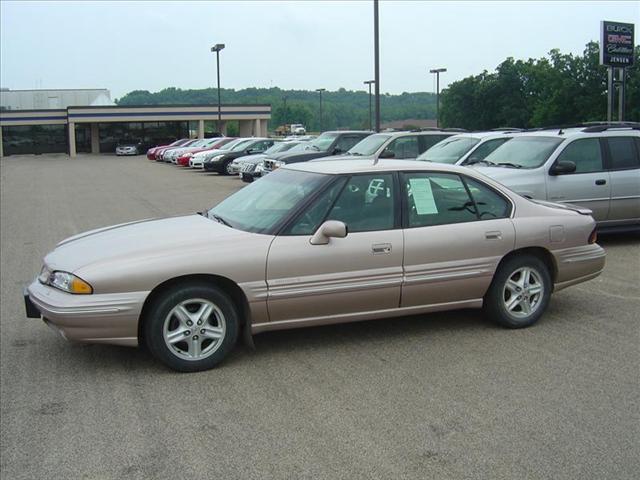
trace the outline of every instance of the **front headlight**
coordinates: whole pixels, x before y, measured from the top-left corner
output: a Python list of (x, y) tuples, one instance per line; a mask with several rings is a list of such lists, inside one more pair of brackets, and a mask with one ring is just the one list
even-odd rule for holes
[(80, 278), (70, 273), (61, 271), (50, 271), (44, 266), (38, 278), (40, 282), (63, 291), (74, 294), (93, 294), (93, 289), (89, 284)]
[(278, 168), (286, 165), (286, 163), (281, 161), (274, 161), (273, 163), (273, 167), (276, 168)]
[(217, 155), (213, 157), (210, 160), (211, 162), (215, 162), (220, 160), (224, 155)]

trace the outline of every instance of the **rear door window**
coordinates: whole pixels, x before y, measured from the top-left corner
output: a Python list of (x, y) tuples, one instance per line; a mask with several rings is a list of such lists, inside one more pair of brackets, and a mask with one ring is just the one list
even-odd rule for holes
[(468, 192), (462, 180), (458, 175), (422, 172), (403, 174), (404, 194), (406, 209), (407, 227), (411, 228), (477, 221), (478, 217), (475, 205)]
[(391, 142), (385, 150), (395, 153), (393, 158), (398, 159), (416, 158), (420, 154), (419, 149), (417, 136), (414, 135), (410, 136), (403, 136)]
[(423, 135), (418, 136), (419, 153), (423, 153), (437, 143), (452, 135)]
[(342, 152), (346, 152), (352, 148), (356, 144), (365, 137), (361, 136), (349, 135), (343, 135), (336, 143), (335, 148)]
[(612, 170), (618, 170), (636, 168), (640, 167), (640, 162), (637, 149), (634, 143), (633, 137), (608, 137), (606, 140), (608, 147)]

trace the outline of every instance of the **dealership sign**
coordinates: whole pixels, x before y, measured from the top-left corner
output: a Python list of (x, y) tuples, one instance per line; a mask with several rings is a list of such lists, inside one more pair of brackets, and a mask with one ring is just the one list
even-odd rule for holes
[(627, 67), (633, 65), (634, 61), (634, 24), (605, 21), (601, 21), (601, 28), (600, 57), (600, 64), (615, 67)]

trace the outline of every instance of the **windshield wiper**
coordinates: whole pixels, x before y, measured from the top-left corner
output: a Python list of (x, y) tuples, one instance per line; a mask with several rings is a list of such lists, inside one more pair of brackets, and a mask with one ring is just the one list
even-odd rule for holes
[(214, 213), (209, 212), (208, 214), (209, 218), (212, 218), (217, 221), (217, 222), (229, 227), (233, 228), (224, 218)]
[(490, 161), (482, 159), (476, 159), (474, 160), (473, 160), (466, 162), (466, 165), (472, 165), (482, 163), (493, 166), (497, 165), (496, 164)]
[(517, 168), (518, 169), (523, 167), (521, 165), (508, 162), (503, 162), (501, 163), (493, 164), (493, 165), (509, 167), (513, 168)]

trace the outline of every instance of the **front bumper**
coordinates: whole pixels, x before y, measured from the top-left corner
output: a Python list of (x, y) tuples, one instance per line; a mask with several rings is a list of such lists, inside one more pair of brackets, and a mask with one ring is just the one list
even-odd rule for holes
[(132, 292), (112, 294), (75, 295), (66, 293), (42, 284), (37, 279), (25, 289), (25, 307), (29, 318), (37, 318), (41, 315), (47, 324), (55, 329), (67, 340), (88, 343), (100, 343), (131, 346), (138, 346), (138, 323), (143, 304), (149, 292)]

